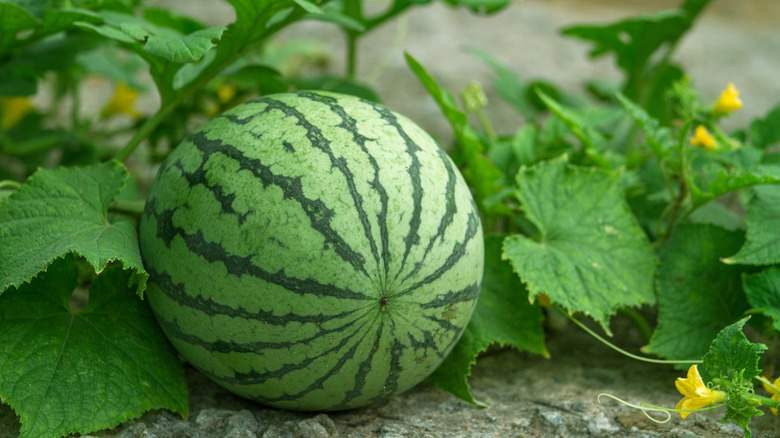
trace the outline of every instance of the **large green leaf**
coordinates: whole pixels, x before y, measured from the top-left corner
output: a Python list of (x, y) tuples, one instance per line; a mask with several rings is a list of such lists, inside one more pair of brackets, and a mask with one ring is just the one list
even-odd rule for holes
[(108, 218), (108, 207), (126, 183), (129, 176), (123, 165), (117, 161), (81, 168), (61, 168), (53, 170), (43, 169), (32, 175), (0, 208), (0, 292), (11, 286), (18, 286), (46, 268), (51, 261), (70, 252), (76, 252), (85, 258), (97, 273), (102, 271), (109, 262), (117, 260), (122, 262), (126, 269), (135, 270), (133, 281), (138, 284), (138, 292), (142, 293), (147, 276), (143, 268), (134, 225), (126, 221), (111, 223)]
[(472, 397), (467, 379), (478, 355), (486, 350), (492, 344), (506, 345), (540, 354), (546, 357), (549, 355), (544, 344), (544, 335), (541, 324), (543, 317), (540, 307), (530, 303), (527, 291), (508, 263), (501, 259), (501, 246), (502, 236), (493, 235), (486, 238), (485, 245), (485, 270), (481, 292), (476, 308), (468, 325), (459, 341), (444, 362), (428, 379), (437, 386), (473, 404), (482, 405)]
[(720, 258), (735, 251), (743, 242), (743, 233), (708, 224), (680, 224), (675, 229), (660, 254), (660, 264), (657, 271), (656, 284), (659, 313), (657, 327), (646, 350), (668, 359), (681, 360), (697, 360), (706, 353), (707, 347), (721, 329), (737, 320), (748, 307), (741, 285), (741, 268), (722, 264)]
[(529, 237), (520, 235), (509, 236), (504, 243), (504, 257), (509, 259), (519, 276), (527, 284), (531, 298), (545, 292), (554, 302), (571, 311), (583, 312), (591, 316), (607, 330), (608, 319), (619, 307), (640, 305), (654, 302), (652, 282), (655, 265), (655, 257), (649, 242), (632, 215), (623, 197), (619, 177), (600, 170), (570, 166), (564, 160), (556, 159), (523, 169), (518, 174), (518, 197), (528, 218), (538, 229), (538, 236)]
[(84, 433), (113, 427), (148, 410), (166, 408), (188, 416), (187, 390), (182, 367), (174, 351), (160, 330), (147, 303), (140, 300), (128, 286), (130, 273), (115, 265), (107, 269), (90, 286), (88, 303), (78, 311), (71, 310), (70, 299), (77, 284), (77, 270), (74, 258), (70, 255), (56, 261), (29, 283), (10, 289), (0, 297), (0, 396), (21, 417), (21, 438), (56, 437), (74, 433)]
[(773, 266), (755, 274), (745, 274), (742, 278), (744, 290), (751, 308), (751, 313), (761, 313), (771, 318), (773, 328), (780, 333), (780, 266)]
[(776, 225), (780, 222), (780, 186), (774, 185), (754, 187), (755, 196), (748, 203), (745, 220), (747, 228), (747, 240), (737, 253), (723, 260), (727, 263), (758, 265), (764, 265), (780, 263), (780, 233)]

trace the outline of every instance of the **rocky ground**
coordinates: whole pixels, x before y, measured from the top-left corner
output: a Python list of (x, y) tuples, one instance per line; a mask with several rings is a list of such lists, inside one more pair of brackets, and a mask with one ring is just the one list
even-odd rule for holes
[[(234, 396), (189, 369), (191, 416), (185, 421), (166, 411), (150, 412), (111, 431), (92, 434), (102, 438), (277, 437), (580, 437), (743, 437), (741, 429), (732, 424), (720, 424), (721, 411), (691, 415), (684, 421), (676, 415), (663, 424), (653, 422), (637, 411), (605, 398), (598, 404), (598, 394), (610, 393), (633, 403), (646, 402), (673, 408), (680, 398), (673, 381), (685, 373), (665, 366), (640, 363), (613, 352), (574, 326), (551, 331), (547, 343), (552, 359), (506, 350), (480, 358), (470, 380), (475, 396), (490, 407), (476, 408), (426, 383), (384, 403), (357, 410), (335, 413), (296, 413), (266, 408)], [(609, 59), (589, 62), (585, 44), (560, 38), (558, 31), (562, 26), (585, 22), (602, 22), (639, 12), (674, 6), (678, 1), (643, 1), (627, 2), (560, 0), (526, 0), (493, 17), (475, 17), (466, 11), (450, 9), (440, 4), (413, 10), (403, 22), (391, 22), (361, 42), (360, 76), (372, 81), (387, 105), (412, 118), (445, 143), (448, 137), (446, 122), (403, 63), (402, 51), (408, 50), (448, 88), (456, 92), (474, 78), (488, 85), (493, 78), (490, 70), (461, 49), (468, 44), (485, 49), (526, 78), (545, 78), (574, 90), (590, 77), (619, 78)], [(780, 83), (776, 79), (780, 66), (780, 33), (775, 25), (780, 17), (780, 3), (773, 0), (714, 1), (696, 28), (681, 44), (676, 59), (685, 65), (704, 95), (715, 99), (726, 83), (733, 80), (740, 88), (745, 106), (730, 122), (736, 127), (780, 102)], [(305, 24), (283, 35), (284, 39), (311, 37), (333, 48), (332, 65), (337, 71), (341, 65), (341, 34), (322, 24)], [(214, 25), (229, 22), (231, 11), (220, 2), (163, 0), (159, 3), (183, 5)], [(520, 120), (493, 95), (489, 113), (500, 129), (512, 132)], [(617, 317), (612, 328), (619, 343), (636, 351), (643, 343), (631, 325)], [(780, 420), (769, 414), (753, 420), (753, 437), (780, 437)], [(19, 428), (18, 418), (5, 405), (0, 405), (0, 438), (17, 437)], [(388, 63), (378, 76), (372, 70), (389, 53)], [(405, 36), (398, 45), (391, 42), (399, 35)]]
[[(480, 437), (484, 438), (553, 437), (719, 438), (743, 436), (742, 429), (732, 424), (720, 424), (723, 411), (692, 414), (683, 421), (677, 414), (664, 424), (652, 422), (640, 412), (606, 398), (598, 402), (598, 394), (609, 393), (635, 404), (645, 402), (673, 408), (681, 397), (674, 388), (674, 380), (685, 373), (669, 367), (638, 362), (613, 352), (572, 324), (552, 331), (547, 343), (552, 358), (509, 351), (501, 351), (480, 358), (470, 380), (475, 397), (489, 405), (486, 409), (472, 406), (426, 383), (378, 405), (350, 411), (331, 413), (298, 413), (267, 408), (236, 397), (189, 369), (191, 415), (186, 421), (166, 411), (154, 411), (112, 430), (92, 434), (97, 438), (331, 438), (339, 437), (432, 438)], [(629, 322), (617, 317), (612, 328), (622, 345), (634, 351), (643, 343)], [(780, 420), (769, 414), (753, 420), (753, 436), (759, 438), (780, 437)], [(0, 408), (0, 438), (16, 437), (19, 425), (9, 409)]]

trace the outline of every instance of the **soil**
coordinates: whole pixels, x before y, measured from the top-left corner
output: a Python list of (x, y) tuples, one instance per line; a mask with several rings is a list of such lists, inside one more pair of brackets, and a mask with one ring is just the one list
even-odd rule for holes
[[(94, 437), (178, 437), (384, 437), (631, 437), (743, 437), (740, 427), (719, 423), (723, 410), (690, 415), (685, 421), (675, 414), (666, 423), (654, 423), (641, 412), (598, 394), (607, 393), (636, 404), (644, 402), (673, 408), (680, 398), (673, 381), (685, 373), (672, 367), (638, 362), (612, 351), (576, 327), (553, 319), (546, 342), (552, 358), (500, 349), (479, 359), (469, 380), (475, 397), (489, 406), (485, 408), (472, 406), (426, 383), (381, 404), (351, 411), (330, 413), (300, 413), (271, 409), (239, 398), (217, 386), (192, 369), (187, 369), (190, 392), (190, 416), (186, 421), (167, 411), (154, 411)], [(407, 49), (446, 87), (456, 93), (473, 79), (485, 83), (491, 103), (488, 112), (500, 132), (510, 132), (520, 126), (521, 120), (489, 90), (493, 72), (461, 49), (468, 44), (486, 50), (525, 78), (546, 78), (570, 90), (581, 88), (582, 81), (595, 77), (618, 80), (620, 76), (608, 58), (593, 62), (587, 58), (587, 45), (558, 36), (562, 26), (586, 22), (604, 22), (632, 14), (677, 5), (678, 1), (618, 1), (526, 0), (492, 17), (480, 17), (439, 4), (412, 10), (404, 21), (391, 21), (361, 42), (360, 76), (371, 80), (386, 105), (412, 118), (446, 145), (450, 134), (443, 117), (404, 64), (402, 52)], [(770, 0), (747, 0), (740, 2), (714, 1), (691, 34), (682, 41), (675, 59), (685, 66), (704, 97), (715, 99), (728, 81), (736, 82), (746, 106), (727, 122), (736, 127), (765, 112), (780, 100), (780, 85), (775, 77), (780, 68), (780, 34), (776, 27), (780, 13), (780, 3)], [(331, 68), (341, 71), (343, 37), (329, 25), (305, 23), (282, 35), (283, 39), (306, 37), (333, 47)], [(160, 0), (160, 4), (186, 8), (212, 24), (224, 24), (233, 19), (225, 2)], [(645, 343), (629, 322), (616, 316), (612, 328), (618, 343), (635, 352)], [(767, 415), (752, 420), (753, 437), (780, 437), (780, 421), (766, 410)], [(20, 420), (6, 405), (0, 405), (0, 438), (17, 437)], [(376, 78), (371, 72), (389, 53), (388, 63)], [(390, 43), (400, 33), (406, 35), (401, 44)]]
[[(190, 416), (186, 421), (167, 411), (152, 411), (113, 430), (91, 434), (97, 438), (308, 438), (363, 437), (399, 438), (477, 437), (486, 438), (522, 437), (576, 437), (697, 438), (742, 437), (742, 430), (732, 423), (720, 424), (723, 410), (692, 414), (684, 420), (675, 414), (665, 423), (654, 423), (641, 412), (605, 397), (599, 402), (599, 394), (611, 394), (634, 404), (645, 402), (673, 408), (681, 397), (674, 387), (675, 378), (685, 376), (685, 371), (665, 366), (638, 362), (612, 351), (575, 326), (553, 317), (555, 328), (549, 328), (547, 343), (551, 358), (508, 350), (500, 350), (481, 357), (473, 369), (470, 382), (474, 396), (489, 406), (483, 409), (466, 403), (426, 382), (385, 402), (356, 410), (325, 413), (303, 413), (272, 409), (234, 396), (190, 368), (186, 371), (190, 390)], [(628, 320), (616, 316), (611, 329), (623, 347), (635, 352), (644, 342)], [(754, 438), (780, 437), (780, 420), (770, 414), (754, 418), (751, 424)], [(0, 406), (0, 438), (16, 437), (18, 433), (18, 421), (10, 410)]]

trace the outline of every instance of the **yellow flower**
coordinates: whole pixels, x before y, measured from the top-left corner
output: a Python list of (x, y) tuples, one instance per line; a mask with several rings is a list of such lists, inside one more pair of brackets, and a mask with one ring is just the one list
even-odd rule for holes
[(233, 84), (225, 83), (218, 87), (216, 92), (218, 99), (221, 104), (226, 104), (235, 97), (236, 93), (236, 88)]
[[(726, 400), (727, 394), (723, 391), (709, 389), (704, 383), (697, 369), (697, 365), (693, 365), (688, 369), (687, 378), (678, 378), (675, 383), (678, 390), (684, 397), (677, 405), (675, 409), (690, 410), (697, 410), (713, 404), (722, 402)], [(681, 418), (685, 418), (692, 412), (680, 412)]]
[(714, 139), (703, 125), (698, 125), (695, 130), (694, 136), (690, 140), (692, 145), (702, 147), (709, 150), (713, 150), (716, 149), (716, 144)]
[[(764, 382), (762, 382), (764, 389), (771, 394), (772, 394), (771, 399), (773, 400), (780, 401), (780, 394), (775, 389), (768, 385)], [(774, 387), (780, 387), (780, 377), (773, 382)], [(778, 411), (777, 408), (770, 408), (773, 414), (776, 416)]]
[(4, 96), (0, 98), (0, 130), (6, 131), (18, 124), (26, 115), (34, 111), (34, 106), (28, 97), (24, 96)]
[(733, 83), (729, 83), (726, 88), (721, 94), (713, 109), (716, 114), (725, 114), (739, 109), (742, 107), (742, 103), (739, 97), (739, 92)]
[(116, 115), (128, 115), (138, 120), (141, 116), (134, 106), (138, 96), (138, 91), (128, 86), (125, 83), (121, 82), (116, 85), (114, 94), (109, 102), (104, 107), (102, 111), (102, 117), (108, 117)]

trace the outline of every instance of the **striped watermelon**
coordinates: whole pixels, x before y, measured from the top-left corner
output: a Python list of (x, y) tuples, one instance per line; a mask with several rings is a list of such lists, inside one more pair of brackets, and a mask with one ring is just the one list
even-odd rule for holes
[(483, 241), (479, 216), (468, 188), (450, 159), (425, 132), (406, 118), (378, 104), (348, 96), (322, 92), (297, 92), (265, 96), (232, 109), (196, 129), (166, 160), (154, 181), (140, 226), (140, 248), (151, 280), (147, 295), (160, 324), (175, 347), (197, 369), (232, 392), (267, 405), (295, 410), (337, 410), (362, 406), (409, 389), (433, 371), (454, 346), (471, 315), (479, 293), (483, 269)]

